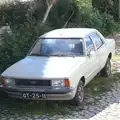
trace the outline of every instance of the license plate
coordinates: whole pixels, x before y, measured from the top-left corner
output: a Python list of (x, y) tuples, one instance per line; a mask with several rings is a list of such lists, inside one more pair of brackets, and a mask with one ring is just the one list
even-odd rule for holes
[(30, 98), (34, 99), (38, 99), (42, 98), (45, 99), (46, 98), (46, 94), (36, 93), (22, 93), (22, 97), (25, 99)]

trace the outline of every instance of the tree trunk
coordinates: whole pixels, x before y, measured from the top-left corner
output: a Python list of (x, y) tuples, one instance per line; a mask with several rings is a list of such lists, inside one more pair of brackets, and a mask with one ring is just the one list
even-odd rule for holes
[(53, 5), (52, 5), (48, 7), (44, 16), (42, 23), (45, 23), (47, 19), (51, 9)]
[(55, 3), (56, 3), (56, 0), (52, 0), (50, 4), (48, 1), (49, 0), (46, 0), (48, 8), (47, 9), (44, 16), (42, 23), (44, 24), (46, 21), (50, 12), (50, 11)]

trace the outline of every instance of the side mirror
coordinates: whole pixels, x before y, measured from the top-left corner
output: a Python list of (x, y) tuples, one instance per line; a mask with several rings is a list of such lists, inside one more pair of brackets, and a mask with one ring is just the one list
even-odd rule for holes
[(87, 54), (88, 57), (92, 57), (93, 56), (95, 52), (93, 51), (88, 51)]

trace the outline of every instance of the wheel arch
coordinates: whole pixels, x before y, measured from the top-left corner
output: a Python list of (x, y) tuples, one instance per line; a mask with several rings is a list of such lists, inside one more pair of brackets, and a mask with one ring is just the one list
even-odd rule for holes
[(84, 84), (85, 86), (85, 77), (83, 75), (80, 79), (80, 82), (81, 80)]
[(109, 53), (108, 58), (111, 59), (112, 57), (112, 53)]

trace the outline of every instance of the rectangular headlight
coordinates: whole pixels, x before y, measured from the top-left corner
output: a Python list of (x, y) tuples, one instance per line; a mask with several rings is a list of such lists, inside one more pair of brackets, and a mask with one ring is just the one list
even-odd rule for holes
[(63, 79), (65, 80), (52, 80), (52, 86), (55, 87), (62, 87), (60, 86), (65, 87), (70, 87), (70, 83), (68, 79)]
[(5, 87), (10, 87), (15, 85), (15, 80), (10, 78), (2, 78), (1, 82), (2, 80), (2, 86)]
[(65, 80), (52, 80), (52, 86), (55, 87), (61, 86), (65, 86), (64, 81)]
[(5, 80), (6, 85), (15, 85), (15, 80), (13, 79), (8, 78), (6, 79)]

